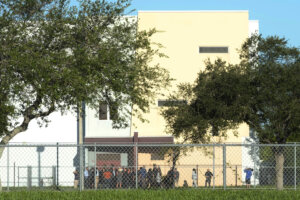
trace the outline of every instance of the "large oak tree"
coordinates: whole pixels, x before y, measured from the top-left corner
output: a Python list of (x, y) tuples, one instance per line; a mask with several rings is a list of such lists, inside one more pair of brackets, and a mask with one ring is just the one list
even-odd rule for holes
[[(152, 61), (153, 56), (164, 56), (159, 53), (158, 48), (153, 48), (150, 38), (156, 30), (138, 31), (137, 22), (135, 18), (125, 15), (130, 2), (126, 0), (107, 1), (103, 0), (80, 0), (78, 7), (71, 7), (68, 0), (0, 0), (0, 114), (0, 145), (6, 145), (13, 137), (27, 129), (29, 124), (33, 119), (37, 119), (42, 123), (47, 123), (47, 116), (56, 111), (64, 112), (70, 110), (76, 111), (81, 102), (86, 102), (89, 106), (98, 110), (100, 102), (106, 102), (114, 113), (114, 127), (118, 128), (128, 126), (128, 118), (133, 111), (129, 108), (135, 105), (135, 113), (144, 112), (148, 110), (149, 105), (161, 87), (167, 86), (169, 82), (168, 72)], [(3, 147), (0, 151), (0, 159), (3, 152)]]
[[(258, 141), (264, 144), (285, 144), (290, 141), (298, 141), (300, 134), (300, 53), (299, 49), (288, 46), (287, 42), (284, 38), (274, 37), (261, 38), (263, 37), (256, 35), (247, 40), (243, 45), (240, 54), (241, 62), (236, 65), (229, 64), (219, 59), (214, 62), (207, 61), (205, 70), (199, 72), (198, 77), (194, 84), (181, 84), (177, 93), (173, 94), (170, 98), (184, 100), (188, 103), (169, 107), (162, 112), (167, 122), (167, 130), (178, 138), (183, 138), (191, 142), (209, 142), (212, 136), (225, 136), (228, 130), (237, 128), (239, 124), (245, 122), (255, 131)], [(276, 184), (278, 189), (283, 189), (283, 183), (284, 149), (282, 146), (272, 147), (272, 150), (276, 163)]]

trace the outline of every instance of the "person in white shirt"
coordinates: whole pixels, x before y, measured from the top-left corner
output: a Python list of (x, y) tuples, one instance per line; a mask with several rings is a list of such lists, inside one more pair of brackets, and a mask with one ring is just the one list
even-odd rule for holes
[(195, 167), (192, 171), (192, 177), (193, 183), (193, 187), (197, 187), (197, 175)]
[(100, 167), (98, 167), (97, 169), (96, 167), (95, 174), (96, 177), (95, 182), (95, 189), (98, 189), (99, 179), (100, 172), (99, 174), (100, 170)]
[(89, 169), (87, 166), (84, 172), (84, 184), (85, 188), (88, 188), (88, 181), (89, 173)]

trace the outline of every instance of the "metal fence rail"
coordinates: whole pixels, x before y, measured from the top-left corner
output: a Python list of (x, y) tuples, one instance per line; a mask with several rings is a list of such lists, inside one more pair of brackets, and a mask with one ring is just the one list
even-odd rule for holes
[[(285, 189), (298, 189), (300, 170), (300, 151), (300, 144), (272, 145), (250, 143), (244, 144), (119, 144), (60, 144), (12, 144), (0, 147), (5, 149), (0, 162), (0, 171), (1, 185), (4, 190), (33, 189), (46, 189), (53, 190), (57, 189), (76, 190), (121, 189), (125, 188), (130, 189), (141, 188), (145, 189), (160, 188), (181, 188), (186, 187), (220, 189), (240, 189), (248, 187), (258, 189), (275, 189), (277, 181), (282, 181)], [(283, 162), (282, 167), (275, 162)]]

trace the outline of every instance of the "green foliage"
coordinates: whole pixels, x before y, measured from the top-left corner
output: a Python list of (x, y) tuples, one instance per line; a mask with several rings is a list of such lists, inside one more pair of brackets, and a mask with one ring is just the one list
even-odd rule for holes
[(186, 99), (187, 105), (177, 105), (163, 110), (162, 113), (167, 122), (167, 131), (177, 137), (181, 137), (193, 142), (209, 142), (212, 136), (225, 136), (227, 130), (236, 128), (238, 124), (245, 122), (256, 132), (258, 138), (261, 143), (285, 143), (289, 141), (294, 141), (299, 139), (300, 127), (300, 54), (299, 49), (287, 46), (287, 42), (284, 38), (272, 37), (263, 38), (257, 35), (248, 39), (242, 47), (240, 52), (241, 62), (237, 65), (228, 64), (219, 59), (213, 63), (208, 60), (206, 64), (206, 69), (198, 74), (198, 77), (194, 84), (190, 84), (180, 85), (177, 93), (170, 97), (170, 99)]
[(234, 199), (253, 200), (259, 199), (263, 200), (267, 200), (271, 199), (276, 200), (290, 200), (299, 199), (300, 195), (299, 191), (285, 191), (263, 190), (229, 190), (225, 191), (221, 190), (209, 190), (187, 189), (177, 190), (112, 190), (92, 191), (74, 192), (76, 191), (68, 192), (47, 192), (43, 191), (11, 192), (5, 192), (0, 195), (0, 200), (15, 200), (19, 199), (26, 200), (41, 200), (39, 199), (48, 200), (52, 199), (69, 200), (83, 200), (87, 199), (100, 200), (113, 200), (117, 199), (128, 200), (171, 200), (175, 199), (182, 200), (210, 200), (214, 199), (219, 200), (230, 200)]
[[(99, 103), (105, 101), (116, 114), (113, 126), (117, 128), (128, 126), (127, 119), (131, 115), (129, 107), (135, 105), (136, 110), (142, 112), (147, 111), (150, 103), (160, 87), (168, 86), (169, 78), (168, 72), (158, 65), (149, 65), (154, 55), (160, 55), (157, 49), (153, 48), (150, 38), (155, 32), (155, 30), (137, 32), (137, 21), (123, 13), (129, 5), (129, 0), (106, 1), (98, 0), (81, 0), (79, 7), (71, 7), (68, 0), (1, 0), (0, 5), (0, 67), (1, 72), (0, 97), (0, 135), (5, 137), (5, 143), (17, 133), (26, 130), (31, 119), (38, 118), (43, 122), (47, 122), (46, 117), (54, 111), (76, 110), (77, 106), (83, 101), (90, 106), (98, 109)], [(123, 111), (124, 115), (118, 115), (118, 111)], [(21, 123), (19, 119), (24, 119)]]

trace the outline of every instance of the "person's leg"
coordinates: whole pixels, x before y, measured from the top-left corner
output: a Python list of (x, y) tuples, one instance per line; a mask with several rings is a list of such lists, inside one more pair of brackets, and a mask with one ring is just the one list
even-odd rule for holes
[(74, 189), (77, 189), (78, 187), (78, 183), (79, 181), (78, 180), (74, 180)]
[(99, 180), (99, 176), (97, 176), (96, 179), (95, 188), (98, 189)]

